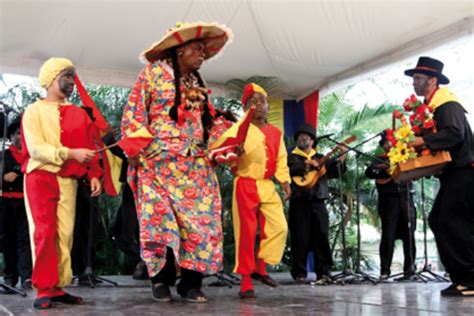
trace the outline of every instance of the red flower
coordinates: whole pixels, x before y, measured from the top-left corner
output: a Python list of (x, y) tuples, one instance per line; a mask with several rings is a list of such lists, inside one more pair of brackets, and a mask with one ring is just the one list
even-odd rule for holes
[(144, 113), (138, 112), (133, 113), (135, 114), (134, 117), (137, 122), (141, 123), (145, 122), (145, 116), (142, 114)]
[(435, 120), (428, 120), (423, 123), (423, 127), (426, 129), (433, 128), (435, 126), (434, 121)]
[(188, 239), (193, 242), (197, 244), (200, 244), (202, 242), (203, 238), (199, 233), (193, 232), (188, 234)]
[(212, 221), (210, 217), (206, 215), (204, 215), (200, 217), (200, 223), (203, 225), (209, 225), (211, 222)]
[(413, 132), (417, 135), (419, 135), (421, 132), (421, 130), (419, 126), (415, 125), (412, 127)]
[(401, 118), (402, 114), (399, 110), (394, 110), (393, 113), (394, 117), (398, 119), (399, 118)]
[(196, 265), (196, 267), (197, 271), (203, 273), (207, 271), (207, 265), (205, 263), (199, 262)]
[(200, 175), (199, 174), (197, 171), (194, 170), (190, 171), (190, 172), (188, 176), (189, 179), (193, 180), (198, 179), (196, 178)]
[(189, 168), (185, 163), (179, 162), (177, 164), (178, 171), (179, 170), (182, 172), (186, 172)]
[(168, 208), (163, 204), (165, 203), (160, 202), (155, 204), (154, 209), (155, 212), (161, 215), (165, 215), (169, 213), (169, 212)]
[(170, 233), (166, 233), (164, 234), (162, 239), (164, 243), (168, 244), (172, 242), (174, 238), (172, 234)]
[(170, 174), (171, 176), (171, 170), (168, 168), (163, 166), (163, 167), (160, 168), (160, 171), (163, 176), (168, 177)]
[(185, 242), (184, 242), (182, 246), (185, 251), (191, 253), (195, 252), (196, 246), (193, 242), (187, 241)]
[(191, 270), (194, 268), (194, 264), (192, 260), (188, 259), (184, 259), (186, 260), (182, 260), (180, 264), (181, 267), (186, 269)]
[(191, 187), (184, 190), (184, 196), (189, 199), (196, 199), (198, 196), (198, 191), (195, 187)]
[(194, 202), (193, 201), (188, 199), (184, 199), (182, 203), (184, 208), (189, 210), (193, 209), (194, 205)]
[(150, 236), (150, 231), (146, 230), (142, 230), (144, 231), (141, 231), (140, 235), (140, 239), (143, 240), (149, 240)]
[(210, 266), (210, 269), (213, 271), (217, 271), (218, 266), (217, 263), (213, 262), (212, 262)]
[(153, 217), (152, 215), (151, 221), (150, 221), (152, 225), (156, 227), (160, 225), (161, 225), (162, 219), (163, 218), (159, 215), (154, 215)]

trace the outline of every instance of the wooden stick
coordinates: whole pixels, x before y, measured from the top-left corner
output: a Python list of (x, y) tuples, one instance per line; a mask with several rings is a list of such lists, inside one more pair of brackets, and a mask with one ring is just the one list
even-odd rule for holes
[(110, 145), (100, 149), (96, 150), (95, 153), (100, 153), (106, 150), (114, 147), (118, 145), (118, 142), (117, 142), (115, 143), (114, 143)]

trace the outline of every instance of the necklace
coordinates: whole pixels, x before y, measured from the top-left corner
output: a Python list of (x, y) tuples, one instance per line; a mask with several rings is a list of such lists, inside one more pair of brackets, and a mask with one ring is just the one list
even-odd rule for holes
[(187, 89), (193, 88), (194, 87), (198, 87), (199, 85), (197, 78), (194, 74), (190, 73), (190, 74), (184, 76), (180, 78), (180, 83)]

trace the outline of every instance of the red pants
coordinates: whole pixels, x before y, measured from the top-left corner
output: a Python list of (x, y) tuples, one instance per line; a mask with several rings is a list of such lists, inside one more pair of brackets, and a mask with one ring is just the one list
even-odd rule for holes
[(255, 243), (258, 225), (260, 225), (260, 242), (257, 257), (266, 263), (274, 265), (279, 263), (283, 255), (288, 230), (281, 199), (275, 189), (274, 183), (270, 180), (265, 179), (257, 180), (248, 178), (238, 177), (234, 183), (233, 208), (233, 218), (236, 249), (236, 263), (234, 272), (241, 274), (250, 274), (256, 271), (255, 256)]
[(27, 211), (33, 256), (32, 284), (38, 290), (38, 297), (60, 295), (64, 293), (59, 289), (70, 284), (72, 277), (70, 254), (74, 226), (77, 182), (74, 178), (63, 178), (49, 172), (40, 170), (35, 170), (25, 176), (25, 204)]

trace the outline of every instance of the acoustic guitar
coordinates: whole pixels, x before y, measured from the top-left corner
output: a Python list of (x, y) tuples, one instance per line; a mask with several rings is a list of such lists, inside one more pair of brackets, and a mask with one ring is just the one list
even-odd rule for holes
[[(317, 167), (312, 166), (308, 165), (306, 167), (306, 171), (305, 175), (301, 176), (293, 176), (292, 179), (294, 183), (298, 186), (306, 189), (310, 189), (314, 187), (320, 178), (325, 175), (327, 171), (325, 165), (329, 158), (340, 149), (342, 145), (338, 145), (330, 152), (320, 159), (318, 159), (319, 166)], [(352, 136), (343, 141), (342, 144), (349, 144), (356, 140), (357, 138), (354, 134)]]

